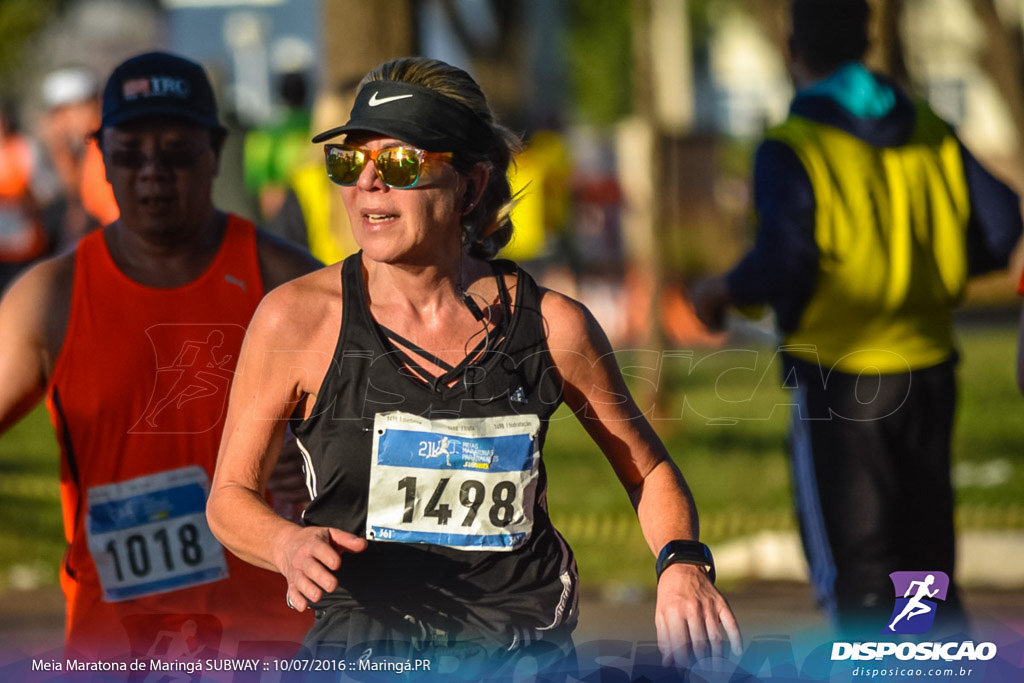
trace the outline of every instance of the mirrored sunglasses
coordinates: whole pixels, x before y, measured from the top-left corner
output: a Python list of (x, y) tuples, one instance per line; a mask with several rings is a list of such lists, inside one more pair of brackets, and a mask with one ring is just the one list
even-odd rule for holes
[(181, 149), (160, 150), (154, 155), (148, 155), (137, 149), (128, 149), (112, 150), (105, 155), (106, 161), (111, 165), (132, 170), (140, 170), (147, 162), (152, 162), (158, 165), (175, 169), (183, 169), (193, 167), (205, 150)]
[(391, 147), (377, 150), (358, 149), (338, 144), (328, 144), (324, 146), (327, 175), (335, 183), (342, 186), (352, 186), (357, 182), (368, 161), (373, 161), (376, 175), (388, 187), (396, 189), (408, 189), (414, 187), (420, 179), (425, 161), (431, 158), (449, 162), (453, 156), (451, 152), (429, 152), (410, 146)]

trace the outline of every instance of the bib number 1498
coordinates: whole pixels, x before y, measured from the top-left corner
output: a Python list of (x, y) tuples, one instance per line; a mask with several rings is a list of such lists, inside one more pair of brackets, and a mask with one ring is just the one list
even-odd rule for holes
[(432, 420), (400, 412), (378, 414), (375, 418), (366, 529), (367, 539), (375, 541), (430, 544), (462, 550), (508, 552), (522, 546), (531, 535), (539, 472), (538, 434), (541, 420), (535, 415), (520, 415)]
[[(487, 487), (480, 481), (470, 479), (462, 482), (458, 487), (458, 503), (466, 512), (461, 517), (460, 527), (471, 527), (485, 505), (488, 519), (493, 526), (505, 528), (514, 520), (517, 495), (517, 487), (512, 481), (499, 481), (492, 487), (488, 501)], [(447, 525), (455, 514), (450, 503), (443, 502), (451, 477), (446, 477), (439, 480), (423, 510), (423, 516), (436, 519), (438, 525)], [(409, 476), (398, 481), (398, 489), (405, 492), (405, 504), (402, 523), (411, 524), (422, 500), (418, 494), (417, 477)]]

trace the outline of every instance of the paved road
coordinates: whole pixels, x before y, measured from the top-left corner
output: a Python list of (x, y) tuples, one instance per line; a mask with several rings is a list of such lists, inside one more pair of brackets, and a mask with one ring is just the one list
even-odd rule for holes
[[(725, 591), (742, 629), (746, 640), (761, 636), (819, 631), (824, 635), (831, 635), (828, 624), (815, 607), (810, 587), (804, 582), (748, 582), (739, 587)], [(581, 603), (581, 623), (576, 633), (577, 641), (606, 638), (621, 638), (633, 640), (653, 640), (655, 636), (653, 620), (654, 600), (644, 599), (629, 603), (590, 599)], [(966, 588), (964, 592), (964, 600), (971, 618), (981, 625), (996, 622), (1016, 630), (1024, 640), (1024, 590), (1001, 590), (981, 588)]]
[[(834, 663), (830, 661), (832, 646), (839, 639), (815, 608), (810, 587), (804, 582), (775, 581), (771, 582), (749, 582), (726, 593), (743, 631), (745, 650), (739, 661), (726, 662), (720, 672), (699, 671), (687, 680), (717, 683), (734, 683), (738, 681), (832, 681), (855, 682), (869, 676), (862, 672), (858, 677), (850, 672), (859, 665), (890, 666), (907, 664), (899, 661)], [(936, 663), (953, 670), (952, 676), (938, 675), (936, 671), (928, 671), (919, 678), (930, 681), (998, 683), (1024, 683), (1024, 590), (1001, 590), (984, 588), (965, 588), (963, 593), (973, 630), (968, 638), (979, 643), (989, 641), (997, 644), (1000, 661), (976, 667), (969, 662), (952, 664)], [(656, 668), (643, 668), (656, 660), (653, 601), (643, 600), (627, 604), (591, 600), (581, 603), (581, 624), (574, 636), (582, 661), (595, 661), (594, 652), (609, 654), (602, 661), (610, 662), (633, 681), (645, 675), (652, 681), (671, 681), (673, 677), (661, 677)], [(633, 650), (618, 644), (602, 648), (594, 645), (606, 641), (633, 641)], [(879, 676), (874, 680), (895, 681), (920, 680), (915, 676), (907, 677)], [(756, 674), (757, 678), (734, 677), (737, 671)], [(921, 670), (936, 664), (928, 661)]]
[[(766, 680), (773, 680), (771, 667), (805, 666), (814, 650), (827, 652), (835, 638), (814, 606), (809, 586), (804, 582), (784, 581), (752, 581), (725, 591), (743, 629), (748, 654), (759, 646), (767, 668), (761, 671)], [(599, 655), (631, 676), (642, 662), (656, 658), (655, 635), (653, 622), (654, 604), (650, 596), (642, 595), (631, 601), (608, 601), (595, 596), (586, 596), (581, 602), (581, 623), (574, 637), (582, 660), (593, 661)], [(16, 654), (21, 658), (53, 653), (61, 641), (63, 603), (59, 591), (53, 587), (29, 591), (0, 593), (0, 669)], [(964, 591), (966, 605), (977, 630), (971, 635), (975, 640), (994, 639), (1000, 647), (1000, 655), (1010, 660), (1015, 668), (1011, 674), (1024, 681), (1024, 590), (1004, 590), (969, 588)], [(1015, 679), (1000, 677), (979, 679), (1001, 683)], [(811, 675), (811, 680), (828, 680)], [(720, 680), (707, 675), (703, 680)]]

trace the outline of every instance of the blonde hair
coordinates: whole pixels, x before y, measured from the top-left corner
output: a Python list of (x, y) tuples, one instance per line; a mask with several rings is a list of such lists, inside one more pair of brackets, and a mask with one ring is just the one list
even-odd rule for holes
[(516, 156), (522, 149), (522, 142), (519, 136), (507, 128), (497, 123), (481, 88), (467, 72), (442, 61), (420, 57), (404, 57), (387, 62), (375, 68), (362, 79), (360, 86), (376, 81), (397, 81), (426, 87), (467, 107), (481, 120), (489, 134), (476, 141), (476, 147), (454, 150), (452, 165), (457, 171), (464, 172), (481, 162), (486, 163), (490, 171), (487, 185), (479, 201), (463, 219), (463, 248), (469, 255), (486, 259), (492, 258), (512, 239), (513, 226), (510, 215), (514, 200), (507, 173)]

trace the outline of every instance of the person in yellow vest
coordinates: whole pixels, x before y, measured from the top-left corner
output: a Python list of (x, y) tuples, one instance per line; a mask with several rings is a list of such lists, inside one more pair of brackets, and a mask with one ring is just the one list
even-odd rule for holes
[(945, 628), (964, 628), (964, 615), (954, 577), (953, 497), (950, 476), (951, 434), (955, 411), (957, 354), (952, 317), (970, 276), (1005, 267), (1022, 230), (1017, 194), (985, 170), (960, 142), (951, 126), (892, 82), (867, 70), (861, 62), (868, 45), (868, 3), (864, 0), (794, 0), (789, 65), (797, 91), (786, 121), (770, 131), (756, 153), (753, 182), (758, 234), (753, 247), (728, 274), (700, 282), (692, 292), (698, 313), (707, 325), (721, 328), (727, 307), (771, 305), (783, 337), (785, 385), (795, 393), (790, 442), (797, 512), (812, 581), (821, 604), (843, 632), (880, 631), (889, 623), (894, 601), (893, 571), (943, 571), (951, 582), (938, 618), (947, 617)]
[(572, 172), (570, 152), (562, 135), (552, 130), (541, 129), (533, 133), (523, 151), (516, 156), (515, 163), (509, 174), (516, 203), (512, 209), (512, 220), (518, 226), (513, 240), (501, 251), (501, 256), (522, 263), (527, 268), (543, 259), (550, 260), (555, 254), (560, 233), (564, 230), (569, 207), (569, 178)]
[[(301, 159), (296, 162), (289, 173), (287, 190), (280, 210), (267, 226), (268, 230), (305, 248), (324, 264), (336, 263), (359, 250), (351, 234), (347, 213), (339, 196), (330, 189), (334, 186), (324, 173), (324, 150), (320, 147), (307, 141), (307, 147)], [(328, 127), (327, 121), (335, 121), (348, 113), (354, 95), (347, 94), (349, 87), (343, 86), (336, 92), (327, 92), (317, 96), (312, 113), (313, 128), (320, 129)]]

